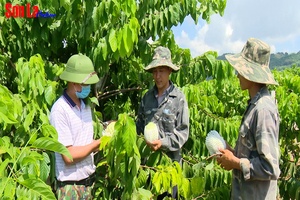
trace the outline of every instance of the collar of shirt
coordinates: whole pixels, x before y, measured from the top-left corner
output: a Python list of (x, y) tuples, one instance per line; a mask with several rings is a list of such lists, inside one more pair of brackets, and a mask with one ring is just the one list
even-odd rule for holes
[[(70, 106), (71, 107), (76, 107), (76, 103), (72, 100), (70, 96), (67, 94), (66, 89), (65, 89), (63, 93), (63, 96), (66, 101)], [(81, 99), (80, 98), (81, 104), (81, 109), (84, 109), (85, 108), (85, 104), (83, 100)]]
[(265, 86), (261, 88), (254, 97), (255, 98), (250, 99), (249, 101), (249, 105), (252, 104), (256, 104), (259, 99), (263, 96), (270, 95), (269, 91), (268, 90), (267, 86)]
[(252, 110), (256, 105), (259, 99), (263, 96), (270, 95), (269, 91), (268, 90), (267, 86), (265, 86), (261, 88), (253, 98), (248, 100), (248, 104), (244, 113), (242, 120), (243, 123), (248, 114), (250, 110)]

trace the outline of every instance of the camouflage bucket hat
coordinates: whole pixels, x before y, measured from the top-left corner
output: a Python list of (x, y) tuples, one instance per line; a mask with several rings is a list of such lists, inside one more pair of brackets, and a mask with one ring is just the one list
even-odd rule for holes
[(151, 71), (151, 69), (161, 66), (167, 66), (174, 70), (173, 71), (177, 72), (180, 68), (173, 64), (171, 60), (171, 53), (169, 49), (161, 46), (159, 46), (154, 50), (154, 54), (152, 62), (146, 67), (143, 69), (149, 72)]
[(94, 67), (92, 61), (87, 56), (80, 54), (76, 54), (72, 56), (71, 56), (68, 61), (66, 65), (66, 68), (60, 76), (60, 79), (70, 82), (78, 83), (83, 84), (93, 84), (98, 83), (99, 79), (96, 72), (94, 71)]
[(248, 38), (247, 42), (243, 48), (241, 53), (236, 54), (232, 55), (227, 55), (225, 56), (228, 61), (237, 71), (240, 75), (249, 80), (253, 82), (259, 83), (268, 84), (278, 85), (273, 76), (269, 68), (270, 54), (270, 49), (269, 45), (262, 41), (254, 38)]

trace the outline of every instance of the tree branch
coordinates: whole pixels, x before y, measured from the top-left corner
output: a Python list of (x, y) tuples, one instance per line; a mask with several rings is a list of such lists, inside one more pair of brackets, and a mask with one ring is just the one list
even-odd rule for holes
[(104, 92), (104, 93), (97, 96), (98, 101), (99, 100), (102, 100), (108, 98), (112, 96), (117, 95), (121, 93), (123, 93), (131, 91), (141, 90), (143, 88), (139, 87), (136, 87), (138, 88), (133, 88), (119, 89), (106, 92)]

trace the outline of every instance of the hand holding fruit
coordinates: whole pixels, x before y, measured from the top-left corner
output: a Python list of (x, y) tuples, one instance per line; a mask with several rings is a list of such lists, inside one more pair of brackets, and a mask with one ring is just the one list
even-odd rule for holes
[(154, 151), (158, 150), (159, 148), (160, 150), (161, 144), (161, 140), (155, 140), (151, 142), (150, 142), (146, 140), (146, 144)]
[(159, 133), (157, 125), (154, 122), (150, 122), (145, 126), (144, 133), (145, 140), (147, 144), (151, 149), (155, 151), (158, 150), (161, 146), (161, 141), (159, 139)]

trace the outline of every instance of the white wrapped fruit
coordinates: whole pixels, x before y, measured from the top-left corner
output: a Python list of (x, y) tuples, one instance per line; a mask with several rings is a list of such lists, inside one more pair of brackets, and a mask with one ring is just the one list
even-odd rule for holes
[(114, 132), (114, 127), (116, 122), (114, 121), (110, 123), (109, 124), (103, 132), (102, 131), (103, 136), (112, 136)]
[(158, 140), (159, 136), (159, 133), (158, 128), (156, 124), (152, 122), (149, 122), (145, 127), (144, 132), (144, 136), (146, 141), (151, 142), (155, 140)]
[(205, 142), (206, 146), (209, 151), (210, 155), (222, 153), (218, 150), (221, 149), (226, 149), (226, 143), (222, 136), (216, 131), (215, 130), (211, 130), (206, 137), (206, 141)]

